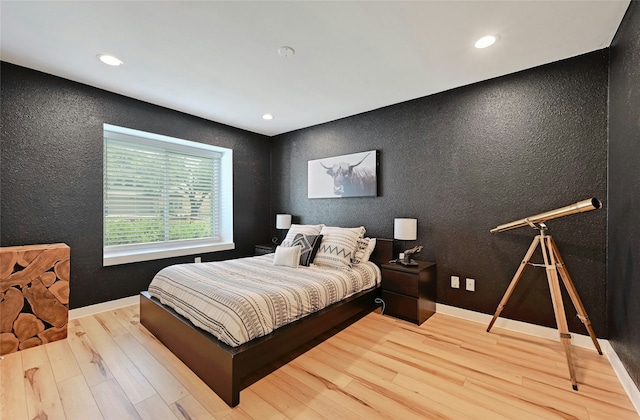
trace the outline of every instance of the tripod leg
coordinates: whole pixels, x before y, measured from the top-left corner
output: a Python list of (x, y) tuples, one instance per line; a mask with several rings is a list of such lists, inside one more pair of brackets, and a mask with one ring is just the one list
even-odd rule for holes
[(552, 299), (557, 326), (560, 334), (560, 340), (564, 346), (573, 390), (578, 390), (574, 366), (573, 365), (570, 345), (571, 336), (569, 332), (559, 284), (557, 267), (554, 254), (550, 243), (551, 237), (545, 235), (541, 243), (548, 281)]
[(592, 326), (582, 302), (578, 294), (574, 284), (559, 253), (557, 246), (550, 236), (549, 244), (557, 262), (558, 270), (569, 295), (578, 314), (578, 317), (585, 326), (597, 351), (601, 355), (603, 354), (594, 332)]
[(540, 241), (540, 235), (537, 235), (533, 240), (526, 254), (505, 293), (497, 308), (491, 321), (488, 326), (486, 331), (489, 332), (496, 320), (499, 316), (503, 309), (513, 292), (524, 270), (532, 256), (537, 246)]

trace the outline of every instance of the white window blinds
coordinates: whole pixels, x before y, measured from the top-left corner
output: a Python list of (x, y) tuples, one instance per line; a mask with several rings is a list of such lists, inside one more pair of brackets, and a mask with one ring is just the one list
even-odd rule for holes
[(221, 183), (222, 179), (221, 162), (223, 154), (209, 146), (177, 139), (170, 141), (146, 138), (104, 129), (104, 251), (140, 250), (148, 245), (152, 247), (167, 244), (183, 247), (188, 246), (190, 241), (201, 244), (204, 239), (210, 243), (221, 241), (222, 204)]

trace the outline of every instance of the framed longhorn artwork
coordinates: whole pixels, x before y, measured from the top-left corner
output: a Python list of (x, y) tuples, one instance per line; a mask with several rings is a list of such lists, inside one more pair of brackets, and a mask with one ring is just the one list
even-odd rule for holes
[(378, 178), (379, 152), (374, 150), (313, 160), (308, 161), (308, 198), (334, 198), (357, 197), (376, 197), (378, 192)]

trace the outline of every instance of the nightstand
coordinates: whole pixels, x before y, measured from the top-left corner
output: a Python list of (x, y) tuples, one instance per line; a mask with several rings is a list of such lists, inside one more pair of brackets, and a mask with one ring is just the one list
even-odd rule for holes
[(277, 244), (269, 243), (265, 243), (267, 244), (261, 244), (255, 245), (254, 254), (255, 255), (262, 255), (271, 253), (275, 252), (275, 250), (277, 246)]
[(434, 313), (436, 308), (436, 263), (417, 261), (418, 266), (405, 266), (394, 263), (385, 263), (381, 264), (382, 272), (381, 296), (385, 303), (385, 314), (406, 320), (420, 325)]

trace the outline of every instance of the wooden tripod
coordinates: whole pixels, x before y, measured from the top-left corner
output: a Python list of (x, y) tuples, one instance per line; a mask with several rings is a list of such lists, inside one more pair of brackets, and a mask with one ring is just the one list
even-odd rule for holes
[[(574, 390), (578, 389), (570, 348), (571, 340), (561, 294), (558, 276), (559, 274), (577, 312), (579, 318), (585, 326), (599, 354), (602, 356), (602, 352), (586, 312), (567, 270), (556, 245), (551, 236), (544, 233), (548, 229), (543, 222), (538, 226), (532, 225), (541, 232), (534, 239), (502, 299), (492, 319), (487, 328), (488, 333), (512, 294), (527, 265), (545, 267), (560, 339), (564, 347), (570, 374), (572, 386)], [(535, 264), (529, 262), (538, 245), (540, 245), (545, 264)]]

